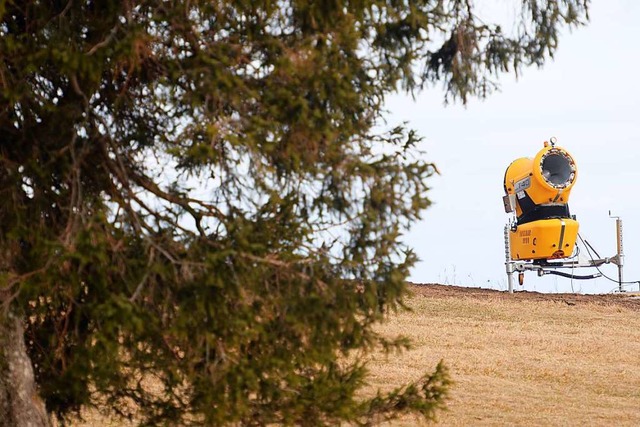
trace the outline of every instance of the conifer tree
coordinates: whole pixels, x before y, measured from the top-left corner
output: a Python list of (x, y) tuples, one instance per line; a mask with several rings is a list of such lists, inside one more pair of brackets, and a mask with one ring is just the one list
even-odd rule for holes
[(414, 92), (443, 83), (449, 101), (487, 96), (495, 87), (498, 74), (544, 63), (556, 51), (560, 30), (586, 22), (588, 0), (522, 0), (520, 22), (512, 33), (477, 18), (472, 0), (83, 0), (0, 0), (0, 328), (0, 417), (7, 425), (47, 425), (42, 404), (28, 405), (21, 397), (34, 395), (27, 361), (47, 412), (63, 421), (84, 407), (96, 406), (147, 425), (293, 424), (316, 425), (346, 422), (366, 424), (412, 411), (431, 419), (442, 404), (450, 381), (442, 364), (395, 391), (368, 398), (357, 393), (366, 381), (365, 354), (375, 348), (394, 349), (407, 343), (378, 336), (372, 327), (402, 305), (407, 274), (417, 257), (400, 239), (428, 206), (427, 182), (436, 169), (418, 151), (419, 136), (402, 124), (385, 123), (385, 97), (398, 90)]

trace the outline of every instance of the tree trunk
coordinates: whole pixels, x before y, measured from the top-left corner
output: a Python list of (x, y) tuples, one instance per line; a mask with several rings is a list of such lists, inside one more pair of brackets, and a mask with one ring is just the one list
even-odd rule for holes
[(37, 392), (32, 364), (27, 354), (24, 339), (24, 332), (21, 320), (10, 311), (3, 313), (0, 307), (0, 427), (33, 427), (50, 426), (49, 419), (43, 402)]

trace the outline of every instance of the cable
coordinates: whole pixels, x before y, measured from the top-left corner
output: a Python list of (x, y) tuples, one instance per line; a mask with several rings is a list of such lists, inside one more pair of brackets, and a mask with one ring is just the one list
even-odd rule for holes
[(547, 270), (544, 274), (549, 274), (556, 275), (568, 278), (579, 280), (587, 280), (594, 279), (599, 277), (601, 277), (596, 274), (582, 276), (580, 275), (575, 275), (571, 273), (566, 273), (558, 271), (551, 270)]
[(589, 242), (585, 240), (584, 242), (586, 246), (591, 249), (595, 253), (598, 258), (601, 258), (597, 251), (593, 248)]
[[(615, 283), (622, 284), (636, 284), (640, 285), (640, 281), (625, 281), (621, 282), (608, 276), (602, 272), (598, 265), (593, 265), (601, 275), (603, 277)], [(593, 263), (595, 263), (595, 259), (593, 257), (589, 248), (593, 249), (593, 250), (597, 255), (597, 253), (593, 247), (585, 241), (582, 237), (580, 233), (578, 233), (578, 237), (585, 247), (590, 258)]]

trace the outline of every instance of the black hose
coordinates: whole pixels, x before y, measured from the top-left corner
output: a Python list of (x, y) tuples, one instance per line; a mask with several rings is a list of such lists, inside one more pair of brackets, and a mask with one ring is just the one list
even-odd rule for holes
[(594, 279), (602, 276), (600, 275), (602, 274), (595, 273), (597, 274), (585, 275), (575, 275), (558, 271), (544, 270), (545, 274), (551, 274), (578, 280), (587, 280)]

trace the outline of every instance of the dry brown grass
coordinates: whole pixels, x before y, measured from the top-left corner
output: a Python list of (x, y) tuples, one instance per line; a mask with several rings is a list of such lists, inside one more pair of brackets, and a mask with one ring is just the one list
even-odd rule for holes
[[(408, 382), (433, 369), (442, 358), (449, 368), (454, 383), (448, 403), (448, 410), (439, 414), (439, 424), (450, 426), (640, 426), (640, 300), (622, 296), (548, 295), (522, 292), (511, 295), (502, 292), (434, 285), (412, 287), (413, 295), (406, 301), (413, 310), (392, 316), (379, 328), (381, 332), (390, 336), (404, 335), (412, 339), (413, 349), (400, 355), (373, 357), (369, 365), (372, 375), (368, 392), (391, 389)], [(118, 426), (122, 424), (90, 411), (85, 422), (75, 426)], [(426, 424), (416, 418), (405, 417), (391, 424), (395, 426), (416, 426)]]
[[(441, 287), (414, 287), (414, 295), (406, 301), (413, 311), (392, 317), (380, 329), (384, 334), (393, 335), (402, 334), (412, 339), (415, 348), (403, 354), (387, 357), (377, 356), (370, 364), (372, 389), (388, 389), (407, 382), (432, 369), (440, 359), (445, 360), (454, 381), (447, 411), (439, 414), (439, 423), (449, 426), (490, 425), (555, 425), (640, 426), (640, 313), (637, 302), (609, 297), (557, 296), (548, 298), (539, 294), (523, 294), (511, 295), (495, 292), (471, 292), (467, 290), (451, 288), (443, 292)], [(420, 425), (419, 420), (405, 417), (393, 425)]]

